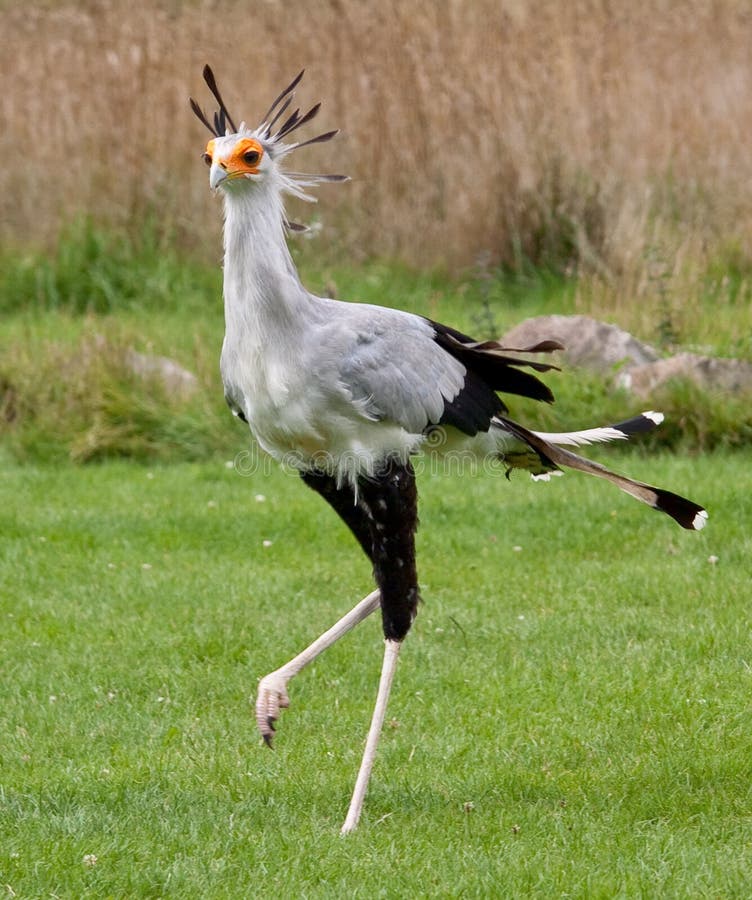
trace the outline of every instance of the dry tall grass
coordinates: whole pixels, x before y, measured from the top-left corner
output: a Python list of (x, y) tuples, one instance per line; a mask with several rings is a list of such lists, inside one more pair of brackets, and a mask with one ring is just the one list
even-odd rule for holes
[(390, 255), (420, 264), (468, 265), (484, 250), (496, 259), (570, 260), (636, 289), (651, 276), (656, 258), (673, 272), (687, 260), (734, 252), (743, 262), (752, 258), (752, 6), (740, 0), (382, 0), (266, 0), (250, 4), (226, 0), (47, 3), (4, 3), (0, 17), (5, 46), (2, 56), (0, 210), (5, 241), (49, 240), (79, 210), (113, 222), (134, 222), (153, 209), (182, 240), (217, 257), (218, 216), (199, 157), (207, 135), (188, 109), (188, 94), (207, 100), (200, 72), (205, 61), (213, 64), (231, 110), (253, 122), (281, 86), (303, 65), (309, 70), (300, 95), (303, 102), (324, 98), (321, 125), (344, 129), (333, 144), (302, 151), (298, 166), (348, 172), (355, 179), (347, 186), (321, 189), (324, 236), (353, 256)]

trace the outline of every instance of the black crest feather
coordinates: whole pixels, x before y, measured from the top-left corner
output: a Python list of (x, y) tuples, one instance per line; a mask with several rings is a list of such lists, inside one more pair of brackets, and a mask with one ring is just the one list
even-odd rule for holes
[(212, 125), (199, 105), (193, 98), (189, 98), (191, 107), (194, 113), (213, 135), (218, 136), (213, 125)]
[(227, 109), (217, 86), (214, 74), (210, 66), (206, 64), (203, 70), (203, 76), (206, 83), (217, 102), (219, 106), (219, 110), (215, 117), (215, 124), (218, 130), (217, 135), (224, 134), (226, 128), (222, 127), (228, 122), (233, 131), (237, 131), (235, 124)]
[(268, 139), (270, 137), (273, 127), (289, 107), (294, 97), (291, 94), (281, 106), (269, 123), (266, 130), (265, 135)]
[(335, 129), (304, 141), (290, 146), (297, 149), (309, 145), (317, 143), (322, 143), (330, 140), (339, 133), (339, 129)]
[[(295, 89), (303, 77), (305, 70), (301, 70), (298, 74), (274, 100), (262, 120), (262, 124), (266, 124), (264, 135), (268, 139), (275, 141), (280, 140), (311, 121), (321, 109), (321, 103), (317, 103), (301, 116), (299, 108), (294, 109), (272, 137), (272, 129), (287, 111), (292, 103)], [(226, 133), (228, 125), (233, 131), (237, 131), (237, 127), (226, 106), (219, 90), (212, 68), (207, 63), (203, 70), (203, 77), (219, 107), (210, 119), (194, 99), (190, 97), (190, 105), (195, 115), (216, 138), (222, 136)], [(296, 144), (290, 145), (291, 149), (328, 141), (337, 134), (339, 130), (333, 130)]]
[(303, 68), (293, 80), (275, 99), (261, 121), (263, 122), (267, 122), (277, 106), (283, 99), (293, 92), (303, 77), (305, 70)]
[(320, 102), (312, 107), (306, 114), (301, 117), (298, 116), (298, 109), (294, 113), (280, 129), (275, 136), (276, 140), (288, 135), (295, 130), (311, 121), (317, 114), (322, 106)]

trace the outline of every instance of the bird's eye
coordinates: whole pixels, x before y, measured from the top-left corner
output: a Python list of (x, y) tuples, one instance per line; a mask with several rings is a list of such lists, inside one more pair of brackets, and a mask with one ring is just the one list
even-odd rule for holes
[(256, 150), (249, 150), (243, 153), (243, 158), (244, 162), (250, 166), (255, 166), (259, 161), (260, 157), (260, 153)]
[(212, 158), (210, 154), (207, 152), (203, 152), (202, 157), (203, 161), (209, 166), (211, 166), (212, 162)]

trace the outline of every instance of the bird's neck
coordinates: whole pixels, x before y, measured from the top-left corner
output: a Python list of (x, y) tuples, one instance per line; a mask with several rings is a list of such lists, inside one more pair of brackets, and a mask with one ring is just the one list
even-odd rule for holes
[(260, 186), (259, 190), (233, 192), (225, 196), (224, 257), (224, 297), (227, 334), (242, 332), (261, 341), (272, 337), (281, 328), (289, 331), (305, 320), (304, 309), (314, 301), (301, 283), (286, 242), (282, 199), (278, 191)]

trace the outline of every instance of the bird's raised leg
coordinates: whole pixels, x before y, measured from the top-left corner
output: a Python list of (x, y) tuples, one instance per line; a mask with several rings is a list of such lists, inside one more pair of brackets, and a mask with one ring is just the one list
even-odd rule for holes
[(385, 652), (376, 702), (361, 764), (348, 811), (341, 833), (349, 833), (358, 825), (384, 721), (388, 699), (402, 642), (408, 631), (416, 614), (419, 598), (415, 560), (414, 538), (417, 525), (417, 494), (413, 470), (409, 463), (404, 465), (392, 461), (378, 478), (363, 480), (359, 483), (359, 504), (366, 512), (371, 526), (374, 575), (380, 590), (383, 627), (385, 636)]
[(283, 666), (262, 678), (259, 683), (256, 704), (256, 719), (259, 730), (268, 746), (271, 746), (274, 730), (274, 723), (279, 718), (280, 709), (290, 706), (286, 687), (289, 681), (326, 649), (332, 645), (380, 606), (380, 592), (375, 590), (362, 600), (349, 612), (304, 650)]
[[(289, 706), (287, 687), (288, 682), (319, 655), (372, 613), (380, 605), (380, 594), (378, 590), (368, 595), (341, 619), (298, 655), (280, 668), (262, 678), (259, 683), (256, 704), (256, 717), (258, 728), (269, 747), (274, 735), (274, 724), (278, 718), (281, 709)], [(347, 485), (338, 486), (335, 479), (329, 474), (313, 470), (302, 474), (303, 480), (326, 500), (348, 526), (368, 557), (373, 562), (371, 530), (367, 511), (357, 503), (354, 491)]]

